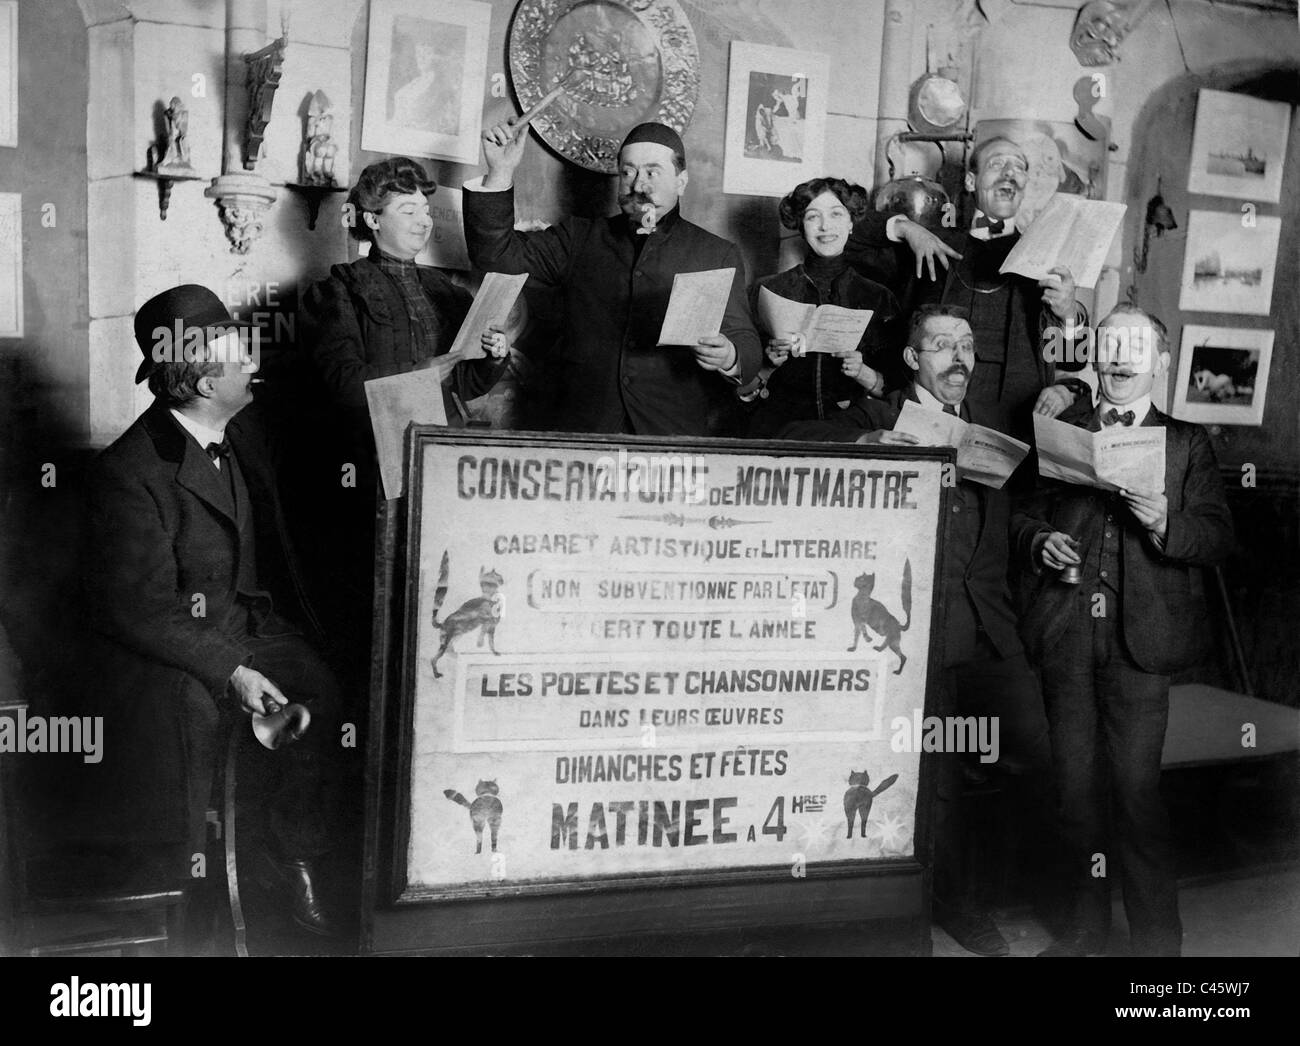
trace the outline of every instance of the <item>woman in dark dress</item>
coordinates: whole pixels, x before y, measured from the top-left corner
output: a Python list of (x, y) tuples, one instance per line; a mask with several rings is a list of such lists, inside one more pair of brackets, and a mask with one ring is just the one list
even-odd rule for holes
[[(883, 395), (895, 366), (891, 358), (898, 351), (894, 343), (899, 307), (890, 290), (856, 273), (845, 260), (844, 252), (853, 224), (867, 212), (868, 200), (865, 189), (838, 178), (817, 178), (799, 185), (779, 203), (783, 227), (801, 232), (808, 250), (803, 264), (758, 281), (753, 290), (753, 315), (767, 349), (766, 388), (760, 393), (750, 422), (750, 437), (771, 438), (792, 421), (826, 418), (843, 404), (865, 395)], [(767, 330), (759, 306), (760, 287), (795, 302), (870, 311), (874, 314), (856, 350), (840, 354), (807, 353), (804, 337), (796, 332)]]
[[(310, 508), (329, 587), (319, 600), (336, 624), (336, 636), (362, 675), (369, 651), (376, 496), (379, 488), (378, 465), (364, 386), (365, 381), (429, 367), (450, 350), (473, 298), (441, 270), (415, 263), (434, 229), (428, 199), (438, 188), (420, 164), (406, 157), (395, 157), (366, 166), (346, 200), (350, 235), (371, 245), (368, 254), (350, 263), (333, 265), (327, 278), (308, 289), (300, 308), (301, 344), (325, 392), (315, 459), (321, 473), (320, 494)], [(459, 362), (443, 380), (447, 418), (458, 418), (453, 392), (463, 403), (489, 391), (508, 367), (508, 345), (504, 333), (490, 331), (481, 338), (484, 358)]]

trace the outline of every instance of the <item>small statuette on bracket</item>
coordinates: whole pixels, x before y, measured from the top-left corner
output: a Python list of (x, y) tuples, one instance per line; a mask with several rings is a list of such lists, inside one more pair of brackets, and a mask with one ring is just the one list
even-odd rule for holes
[(168, 107), (164, 111), (164, 135), (162, 141), (149, 146), (147, 153), (147, 170), (136, 175), (158, 181), (160, 220), (166, 220), (173, 183), (177, 181), (196, 180), (200, 177), (190, 164), (190, 151), (188, 141), (188, 110), (179, 96), (173, 96)]
[(308, 229), (315, 230), (320, 208), (325, 196), (346, 190), (338, 185), (335, 173), (335, 160), (340, 147), (332, 138), (334, 114), (332, 103), (323, 91), (317, 89), (308, 99), (305, 130), (301, 160), (300, 184), (287, 183), (285, 187), (306, 199), (308, 210)]
[(302, 184), (308, 186), (333, 187), (337, 185), (334, 172), (336, 156), (339, 148), (332, 138), (334, 114), (332, 104), (323, 90), (317, 90), (311, 97), (307, 118), (306, 134), (304, 139), (302, 163)]

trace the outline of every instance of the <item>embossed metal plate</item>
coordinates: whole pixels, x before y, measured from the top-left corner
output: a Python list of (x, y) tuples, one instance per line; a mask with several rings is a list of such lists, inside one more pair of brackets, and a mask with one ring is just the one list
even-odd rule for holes
[(683, 133), (690, 122), (699, 92), (699, 56), (694, 33), (676, 0), (522, 0), (515, 12), (509, 40), (510, 69), (515, 93), (522, 111), (527, 111), (564, 78), (571, 77), (563, 93), (531, 123), (549, 147), (584, 168), (603, 173), (615, 173), (618, 149), (625, 134), (639, 122), (659, 121)]

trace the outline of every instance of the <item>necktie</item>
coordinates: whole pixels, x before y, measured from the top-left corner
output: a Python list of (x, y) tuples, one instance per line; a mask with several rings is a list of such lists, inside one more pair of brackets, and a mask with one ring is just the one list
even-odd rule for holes
[(230, 451), (230, 446), (228, 440), (223, 439), (220, 443), (212, 442), (207, 445), (205, 450), (211, 460), (215, 463), (219, 463), (219, 459), (229, 457)]
[(950, 415), (957, 416), (958, 412), (955, 406), (951, 404), (945, 404), (943, 407), (943, 411)]
[(1005, 221), (1001, 219), (993, 219), (984, 214), (978, 214), (974, 223), (974, 228), (983, 228), (988, 230), (990, 236), (998, 236), (1003, 234), (1005, 227)]
[(1107, 425), (1121, 424), (1127, 426), (1132, 425), (1135, 419), (1135, 413), (1131, 410), (1120, 413), (1115, 408), (1111, 408), (1103, 417), (1103, 419)]

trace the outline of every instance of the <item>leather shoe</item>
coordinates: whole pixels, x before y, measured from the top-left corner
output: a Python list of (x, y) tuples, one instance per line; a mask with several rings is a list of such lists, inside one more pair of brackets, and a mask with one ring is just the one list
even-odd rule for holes
[(1038, 957), (1070, 957), (1099, 956), (1105, 953), (1106, 935), (1102, 933), (1076, 929), (1065, 934), (1044, 950), (1038, 953)]
[(262, 852), (258, 880), (260, 885), (272, 892), (287, 893), (292, 907), (292, 919), (301, 928), (321, 936), (338, 936), (339, 928), (321, 898), (318, 883), (319, 877), (308, 860), (276, 860), (269, 854)]
[(936, 918), (937, 924), (964, 948), (975, 954), (994, 957), (1010, 955), (1010, 947), (992, 919), (987, 914), (945, 913)]

